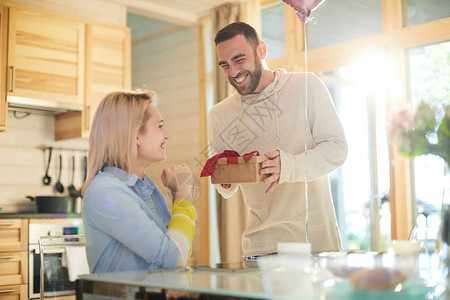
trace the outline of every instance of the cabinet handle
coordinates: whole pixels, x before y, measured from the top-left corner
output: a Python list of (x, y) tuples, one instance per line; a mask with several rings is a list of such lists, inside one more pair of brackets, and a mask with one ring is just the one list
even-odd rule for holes
[(0, 259), (10, 259), (15, 257), (11, 255), (10, 255), (8, 256), (0, 256)]
[(86, 130), (89, 130), (90, 128), (90, 106), (86, 106), (85, 109), (85, 126)]
[(15, 87), (15, 71), (14, 66), (11, 66), (9, 67), (11, 71), (11, 85), (10, 83), (11, 88), (10, 88), (9, 92), (13, 92)]
[(10, 289), (6, 290), (0, 290), (0, 293), (11, 293), (15, 291), (14, 289)]
[(0, 226), (10, 226), (14, 225), (14, 223), (0, 223)]
[(14, 256), (0, 256), (0, 259), (10, 259), (14, 258)]

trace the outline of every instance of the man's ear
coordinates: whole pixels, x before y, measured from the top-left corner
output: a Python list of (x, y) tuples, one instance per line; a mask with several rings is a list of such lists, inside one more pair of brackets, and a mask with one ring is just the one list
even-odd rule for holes
[(257, 49), (257, 53), (259, 57), (260, 60), (266, 59), (268, 50), (267, 51), (267, 47), (264, 41), (260, 41), (258, 44)]

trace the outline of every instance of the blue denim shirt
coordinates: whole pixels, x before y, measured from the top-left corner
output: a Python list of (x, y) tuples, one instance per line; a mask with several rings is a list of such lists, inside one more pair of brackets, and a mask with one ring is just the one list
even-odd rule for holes
[(134, 174), (129, 175), (123, 170), (113, 167), (106, 167), (103, 172), (96, 175), (87, 188), (83, 200), (83, 219), (86, 238), (86, 250), (90, 271), (96, 273), (136, 270), (151, 270), (163, 268), (175, 268), (178, 261), (179, 251), (177, 246), (166, 234), (167, 228), (171, 218), (165, 198), (155, 184), (149, 177), (145, 176), (143, 180)]

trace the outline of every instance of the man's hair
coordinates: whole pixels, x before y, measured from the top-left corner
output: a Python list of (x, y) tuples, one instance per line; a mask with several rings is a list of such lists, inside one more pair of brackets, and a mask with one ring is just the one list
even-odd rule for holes
[(216, 47), (220, 43), (231, 39), (240, 34), (244, 35), (247, 41), (255, 48), (256, 48), (260, 40), (258, 35), (256, 31), (250, 24), (243, 22), (235, 22), (226, 26), (219, 31), (216, 35), (214, 40)]

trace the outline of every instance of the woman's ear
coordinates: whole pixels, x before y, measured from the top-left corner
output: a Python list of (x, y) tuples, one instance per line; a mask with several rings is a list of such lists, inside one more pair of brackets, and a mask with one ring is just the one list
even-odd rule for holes
[(263, 60), (264, 59), (267, 57), (267, 46), (264, 41), (261, 40), (258, 44), (257, 48), (257, 52), (259, 57), (259, 59)]
[(141, 144), (138, 136), (136, 139), (136, 145), (139, 147)]

